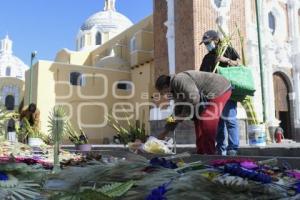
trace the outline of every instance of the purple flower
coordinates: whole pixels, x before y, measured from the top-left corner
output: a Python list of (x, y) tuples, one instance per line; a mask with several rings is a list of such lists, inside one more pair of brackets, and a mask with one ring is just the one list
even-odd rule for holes
[(296, 171), (288, 171), (288, 174), (297, 179), (300, 180), (300, 172)]
[(161, 185), (163, 186), (159, 186), (158, 188), (152, 190), (150, 195), (147, 195), (149, 196), (145, 199), (148, 200), (164, 200), (168, 199), (164, 196), (167, 191), (166, 187), (165, 185)]
[(297, 193), (300, 193), (300, 181), (298, 184), (297, 182), (294, 186), (294, 190), (295, 189)]
[(0, 172), (0, 181), (7, 181), (9, 179), (7, 174), (3, 172)]
[(247, 169), (245, 169), (241, 167), (237, 164), (227, 164), (226, 166), (225, 164), (224, 171), (226, 173), (228, 173), (232, 175), (237, 176), (244, 178), (247, 178), (251, 180), (263, 183), (271, 183), (272, 181), (272, 180), (271, 176), (267, 175), (263, 173), (262, 173)]
[(167, 200), (166, 196), (165, 198), (165, 194), (166, 194), (168, 190), (167, 187), (171, 184), (172, 180), (171, 181), (160, 186), (152, 190), (150, 195), (147, 196), (146, 200)]
[(245, 162), (241, 162), (240, 165), (242, 167), (248, 169), (255, 169), (259, 167), (253, 162), (249, 161), (243, 161)]

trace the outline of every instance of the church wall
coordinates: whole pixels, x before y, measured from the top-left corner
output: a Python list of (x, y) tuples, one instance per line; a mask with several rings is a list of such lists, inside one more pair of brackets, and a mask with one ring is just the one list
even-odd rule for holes
[(131, 70), (131, 78), (135, 86), (135, 88), (134, 97), (129, 101), (135, 106), (135, 110), (137, 114), (136, 119), (140, 120), (140, 121), (145, 123), (145, 127), (148, 134), (150, 129), (149, 124), (150, 108), (154, 105), (151, 98), (153, 91), (154, 86), (153, 83), (154, 70), (153, 69), (153, 62), (152, 62), (141, 65)]
[[(137, 119), (146, 121), (146, 128), (148, 133), (149, 127), (148, 123), (149, 109), (148, 101), (151, 97), (147, 94), (151, 89), (152, 80), (149, 74), (153, 74), (153, 65), (151, 62), (133, 69), (131, 73), (117, 70), (101, 69), (93, 67), (72, 65), (45, 61), (40, 61), (35, 67), (35, 76), (38, 76), (37, 86), (33, 89), (33, 95), (38, 94), (38, 98), (34, 100), (41, 112), (41, 126), (43, 131), (47, 133), (47, 123), (49, 114), (55, 105), (63, 105), (66, 109), (70, 116), (70, 120), (75, 124), (85, 124), (81, 127), (87, 134), (91, 143), (100, 144), (107, 138), (111, 141), (115, 131), (108, 126), (99, 127), (105, 120), (105, 116), (114, 109), (121, 109), (129, 104), (133, 109), (128, 114), (135, 114), (135, 107), (139, 109)], [(70, 72), (80, 72), (85, 75), (85, 83), (83, 87), (71, 86), (69, 82)], [(132, 81), (135, 86), (135, 91), (124, 91), (116, 89), (116, 81)], [(120, 115), (116, 116), (125, 117)], [(65, 143), (69, 143), (67, 140)]]
[[(109, 56), (109, 53), (110, 55), (112, 49), (116, 50), (117, 55), (126, 61), (130, 63), (131, 59), (130, 44), (132, 37), (136, 34), (141, 34), (141, 40), (139, 44), (138, 42), (140, 48), (137, 50), (144, 51), (149, 51), (149, 52), (153, 50), (152, 46), (149, 44), (153, 43), (152, 29), (150, 30), (146, 27), (152, 26), (153, 20), (152, 16), (150, 16), (136, 24), (100, 46), (91, 52), (89, 58), (90, 64), (87, 65), (94, 66), (95, 66), (96, 62), (104, 57)], [(154, 55), (150, 54), (147, 59), (140, 62), (134, 65), (142, 64), (147, 61), (153, 60), (153, 56)]]

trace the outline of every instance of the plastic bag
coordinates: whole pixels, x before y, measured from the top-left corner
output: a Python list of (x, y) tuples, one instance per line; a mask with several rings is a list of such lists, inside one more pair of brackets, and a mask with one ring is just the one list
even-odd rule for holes
[(172, 139), (165, 141), (167, 140), (160, 140), (152, 136), (150, 136), (146, 142), (144, 143), (146, 144), (140, 143), (132, 143), (128, 144), (129, 149), (136, 152), (139, 150), (140, 151), (153, 154), (173, 154), (173, 150), (172, 152), (174, 145), (173, 146), (173, 141)]

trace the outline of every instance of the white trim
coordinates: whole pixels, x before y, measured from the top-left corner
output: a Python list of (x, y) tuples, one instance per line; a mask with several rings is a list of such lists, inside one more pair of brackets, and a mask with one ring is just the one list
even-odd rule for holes
[(176, 55), (175, 32), (175, 4), (174, 0), (166, 0), (167, 2), (167, 22), (165, 22), (165, 24), (167, 27), (167, 34), (166, 34), (168, 50), (169, 69), (169, 74), (172, 75), (176, 73)]
[(138, 50), (133, 51), (130, 53), (131, 55), (138, 52), (149, 53), (153, 53), (153, 50), (148, 51), (146, 50), (142, 50), (136, 49)]

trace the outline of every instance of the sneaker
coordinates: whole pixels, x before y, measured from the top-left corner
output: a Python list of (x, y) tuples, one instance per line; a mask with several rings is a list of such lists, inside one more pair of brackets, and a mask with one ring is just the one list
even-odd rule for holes
[(226, 151), (219, 151), (219, 149), (216, 153), (217, 155), (226, 156)]
[(235, 150), (228, 150), (227, 153), (228, 156), (237, 156), (237, 151)]

